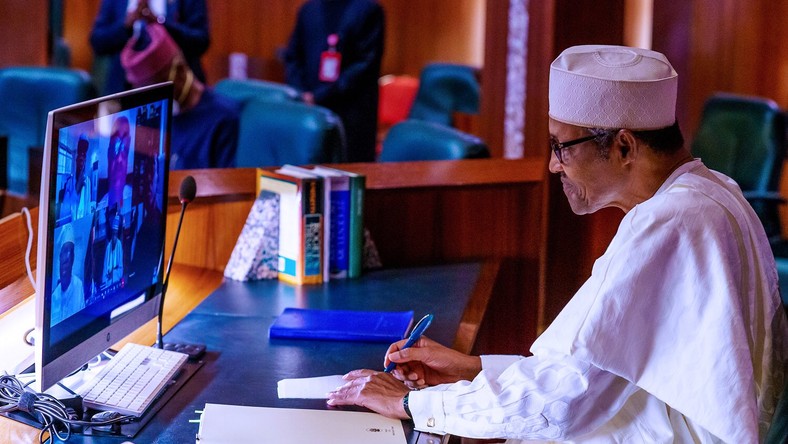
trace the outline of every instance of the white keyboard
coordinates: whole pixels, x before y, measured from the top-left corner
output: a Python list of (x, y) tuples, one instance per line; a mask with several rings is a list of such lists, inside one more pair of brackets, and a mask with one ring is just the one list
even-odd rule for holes
[(96, 377), (89, 381), (79, 390), (85, 407), (101, 410), (111, 410), (124, 414), (139, 417), (158, 396), (172, 379), (188, 358), (186, 354), (157, 348), (128, 343), (100, 370)]

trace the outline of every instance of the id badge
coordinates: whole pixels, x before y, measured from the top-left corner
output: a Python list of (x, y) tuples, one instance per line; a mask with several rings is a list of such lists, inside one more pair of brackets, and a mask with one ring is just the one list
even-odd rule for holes
[(319, 73), (319, 80), (325, 82), (334, 82), (339, 79), (341, 63), (341, 54), (336, 51), (329, 50), (322, 52)]

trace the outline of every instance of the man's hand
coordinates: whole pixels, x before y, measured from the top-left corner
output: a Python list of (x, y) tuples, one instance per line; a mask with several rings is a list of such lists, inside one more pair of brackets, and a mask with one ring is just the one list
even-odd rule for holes
[(401, 400), (410, 390), (401, 382), (388, 373), (363, 369), (350, 372), (342, 377), (349, 382), (330, 393), (327, 403), (332, 406), (341, 405), (359, 405), (391, 418), (408, 419)]
[(127, 28), (131, 28), (136, 20), (144, 20), (148, 23), (152, 23), (157, 21), (157, 17), (153, 14), (148, 4), (148, 0), (140, 0), (138, 4), (136, 9), (127, 13), (124, 24)]
[(481, 370), (481, 361), (479, 357), (466, 355), (444, 346), (423, 336), (411, 348), (401, 349), (407, 340), (399, 341), (391, 345), (387, 351), (384, 366), (391, 362), (398, 363), (392, 374), (397, 378), (404, 382), (411, 388), (421, 388), (446, 383), (452, 383), (462, 380), (472, 380)]

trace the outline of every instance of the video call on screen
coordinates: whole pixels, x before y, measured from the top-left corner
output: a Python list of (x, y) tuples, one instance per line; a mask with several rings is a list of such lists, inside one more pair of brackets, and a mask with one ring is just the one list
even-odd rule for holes
[[(167, 101), (104, 115), (95, 119), (60, 129), (58, 134), (57, 167), (54, 199), (50, 201), (50, 214), (55, 217), (50, 280), (50, 324), (54, 333), (63, 320), (84, 318), (86, 324), (97, 317), (105, 317), (122, 305), (137, 298), (156, 281), (160, 268), (162, 235), (161, 222), (164, 215), (165, 136)], [(69, 330), (80, 327), (78, 323), (69, 322)], [(70, 331), (60, 331), (56, 336), (67, 336)]]

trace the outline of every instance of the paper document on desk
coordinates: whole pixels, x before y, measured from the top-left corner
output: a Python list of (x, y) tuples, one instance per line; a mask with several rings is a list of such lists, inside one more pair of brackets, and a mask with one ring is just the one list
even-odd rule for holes
[(202, 414), (196, 441), (199, 444), (235, 444), (241, 442), (267, 442), (281, 444), (299, 444), (310, 443), (333, 444), (406, 444), (407, 442), (401, 422), (375, 413), (333, 410), (315, 410), (238, 406), (215, 404), (206, 404)]
[(278, 397), (281, 399), (289, 398), (312, 399), (328, 399), (328, 393), (344, 385), (347, 381), (343, 380), (341, 375), (326, 376), (307, 378), (284, 379), (279, 381), (277, 386), (278, 392)]

